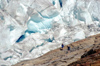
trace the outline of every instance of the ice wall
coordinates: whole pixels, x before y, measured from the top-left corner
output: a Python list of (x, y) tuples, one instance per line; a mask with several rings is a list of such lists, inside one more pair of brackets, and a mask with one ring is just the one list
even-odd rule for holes
[(77, 41), (81, 39), (83, 39), (91, 35), (92, 35), (96, 34), (100, 32), (100, 1), (98, 0), (23, 0), (0, 0), (0, 66), (2, 65), (6, 65), (9, 66), (23, 60), (35, 58), (40, 56), (48, 52), (49, 51), (57, 48), (60, 47), (61, 43), (63, 43), (66, 45), (75, 41)]

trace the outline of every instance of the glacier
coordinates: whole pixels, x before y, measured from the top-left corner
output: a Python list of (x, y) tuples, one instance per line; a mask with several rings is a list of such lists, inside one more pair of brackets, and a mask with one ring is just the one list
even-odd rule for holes
[(0, 66), (6, 65), (4, 66), (10, 66), (18, 62), (25, 60), (33, 59), (39, 57), (48, 52), (57, 48), (59, 48), (62, 43), (65, 45), (67, 45), (73, 42), (86, 38), (86, 37), (100, 33), (100, 1), (98, 0), (23, 0), (0, 0)]

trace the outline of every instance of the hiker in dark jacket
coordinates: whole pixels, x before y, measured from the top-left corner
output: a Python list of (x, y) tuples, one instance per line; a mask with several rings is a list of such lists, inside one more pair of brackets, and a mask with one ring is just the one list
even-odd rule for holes
[(70, 51), (70, 46), (67, 46), (67, 49), (69, 53)]
[(64, 44), (62, 42), (61, 49), (62, 50), (63, 50)]
[(64, 46), (64, 44), (62, 44), (62, 49)]

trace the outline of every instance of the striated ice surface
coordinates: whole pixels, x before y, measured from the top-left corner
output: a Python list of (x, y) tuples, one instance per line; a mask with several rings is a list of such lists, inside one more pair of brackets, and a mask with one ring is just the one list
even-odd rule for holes
[(61, 43), (63, 43), (66, 45), (79, 40), (86, 38), (86, 37), (100, 33), (100, 1), (98, 0), (23, 0), (0, 0), (0, 66), (11, 66), (11, 65), (24, 60), (33, 59), (38, 57), (50, 51), (60, 47)]

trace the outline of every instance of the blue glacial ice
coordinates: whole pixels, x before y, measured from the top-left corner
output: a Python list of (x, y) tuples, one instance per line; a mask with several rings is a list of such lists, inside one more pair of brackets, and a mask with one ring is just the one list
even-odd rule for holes
[(52, 28), (52, 19), (46, 19), (45, 21), (41, 22), (38, 23), (33, 21), (30, 19), (27, 24), (28, 29), (24, 32), (24, 34), (20, 36), (16, 42), (19, 42), (23, 40), (27, 37), (27, 33), (29, 36), (29, 34), (38, 32), (41, 33), (45, 33), (48, 29)]
[(40, 32), (44, 29), (48, 29), (52, 27), (51, 23), (52, 25), (52, 19), (47, 19), (44, 21), (42, 21), (38, 23), (31, 20), (29, 20), (28, 24), (27, 22), (28, 30), (29, 31), (38, 32), (42, 33)]

